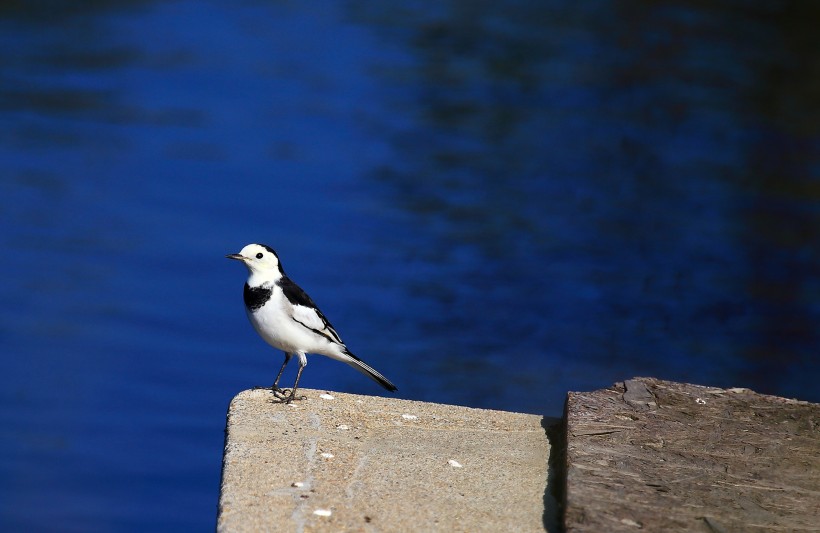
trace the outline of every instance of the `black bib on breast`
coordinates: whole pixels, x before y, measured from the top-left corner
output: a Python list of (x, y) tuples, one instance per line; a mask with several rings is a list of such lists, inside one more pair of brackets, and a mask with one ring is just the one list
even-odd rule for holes
[(249, 310), (254, 311), (262, 307), (270, 298), (272, 291), (272, 289), (261, 287), (251, 288), (247, 283), (244, 285), (243, 298), (245, 304)]

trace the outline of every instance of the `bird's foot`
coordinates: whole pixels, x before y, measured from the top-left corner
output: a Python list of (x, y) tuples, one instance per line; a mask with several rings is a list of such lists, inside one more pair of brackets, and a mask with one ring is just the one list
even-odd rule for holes
[(288, 393), (287, 395), (287, 389), (281, 389), (277, 387), (276, 388), (272, 388), (270, 389), (275, 397), (278, 399), (283, 401), (290, 397)]
[(252, 390), (269, 390), (273, 392), (275, 394), (284, 392), (283, 391), (283, 389), (279, 388), (279, 387), (275, 385), (273, 386), (254, 386), (253, 385)]
[(280, 403), (289, 403), (296, 399), (306, 399), (306, 397), (304, 396), (297, 398), (293, 396), (293, 391), (289, 389), (282, 389), (275, 384), (269, 387), (261, 386), (254, 386), (252, 390), (264, 390), (271, 391), (274, 397), (280, 401)]
[(295, 400), (303, 400), (308, 398), (304, 395), (300, 396), (295, 396), (295, 390), (289, 389), (280, 389), (274, 392), (274, 396), (279, 399), (283, 403), (289, 404)]

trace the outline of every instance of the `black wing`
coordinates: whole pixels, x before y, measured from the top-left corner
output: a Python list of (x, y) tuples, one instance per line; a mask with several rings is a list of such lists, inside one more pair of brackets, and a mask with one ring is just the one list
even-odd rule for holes
[(283, 276), (275, 283), (281, 287), (286, 297), (291, 303), (300, 305), (318, 310), (317, 306), (307, 293), (287, 276)]
[(285, 296), (292, 305), (299, 305), (311, 309), (321, 321), (324, 327), (321, 331), (304, 324), (317, 333), (327, 337), (333, 341), (343, 344), (343, 342), (333, 326), (326, 318), (315, 303), (305, 291), (289, 278), (284, 276), (275, 283), (281, 287)]

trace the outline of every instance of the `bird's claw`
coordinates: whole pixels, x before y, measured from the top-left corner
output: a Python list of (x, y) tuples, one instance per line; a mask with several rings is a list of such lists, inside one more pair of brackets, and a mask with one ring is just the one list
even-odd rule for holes
[(306, 399), (306, 396), (296, 397), (294, 395), (294, 391), (291, 389), (283, 389), (277, 386), (278, 385), (274, 385), (270, 387), (260, 386), (255, 386), (251, 389), (256, 390), (267, 390), (271, 391), (275, 398), (277, 398), (282, 403), (286, 403), (288, 404), (295, 400), (301, 400)]
[(261, 386), (257, 385), (252, 387), (252, 390), (268, 390), (272, 391), (275, 395), (283, 392), (283, 389), (282, 389), (275, 385), (273, 386)]
[(297, 397), (294, 395), (295, 391), (291, 389), (278, 389), (273, 391), (274, 396), (282, 402), (288, 404), (295, 400), (302, 400), (306, 399), (306, 396)]
[(271, 389), (272, 392), (275, 397), (281, 400), (284, 400), (288, 398), (289, 396), (290, 395), (286, 394), (286, 389), (281, 389), (277, 388), (275, 389)]

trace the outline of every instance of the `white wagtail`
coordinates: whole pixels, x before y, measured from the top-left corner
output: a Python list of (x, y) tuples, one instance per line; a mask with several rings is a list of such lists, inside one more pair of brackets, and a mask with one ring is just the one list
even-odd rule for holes
[[(256, 331), (268, 344), (284, 352), (285, 359), (273, 384), (272, 391), (276, 397), (288, 403), (294, 399), (301, 374), (307, 363), (306, 353), (320, 354), (346, 363), (368, 376), (390, 391), (397, 391), (396, 386), (385, 377), (349, 351), (333, 327), (309, 296), (295, 283), (285, 275), (277, 254), (271, 247), (259, 244), (249, 244), (238, 253), (225, 256), (231, 259), (242, 261), (248, 269), (249, 276), (244, 286), (244, 301), (248, 318)], [(298, 356), (299, 368), (294, 385), (289, 394), (279, 388), (278, 383), (288, 363), (294, 355)]]

